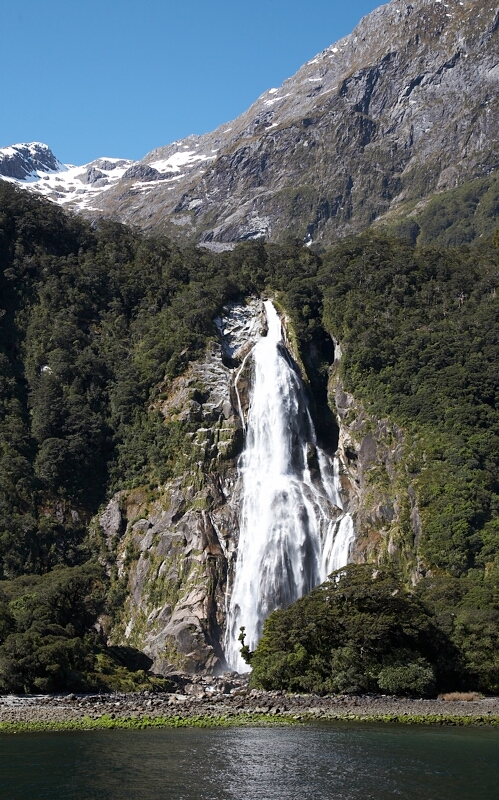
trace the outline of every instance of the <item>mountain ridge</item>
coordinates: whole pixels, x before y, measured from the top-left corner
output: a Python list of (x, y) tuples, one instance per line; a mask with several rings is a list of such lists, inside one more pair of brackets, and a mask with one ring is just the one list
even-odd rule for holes
[(329, 242), (379, 223), (410, 217), (432, 197), (493, 173), (499, 165), (499, 113), (493, 101), (499, 79), (497, 36), (499, 8), (481, 0), (445, 3), (436, 0), (417, 0), (409, 5), (392, 1), (363, 18), (352, 33), (318, 54), (279, 87), (267, 90), (239, 117), (202, 136), (194, 135), (154, 150), (138, 162), (125, 162), (111, 173), (93, 161), (74, 176), (72, 191), (63, 191), (64, 177), (43, 180), (49, 188), (43, 193), (65, 206), (94, 217), (105, 216), (148, 230), (161, 230), (176, 239), (200, 243), (217, 250), (248, 239), (281, 240), (289, 230), (308, 244)]

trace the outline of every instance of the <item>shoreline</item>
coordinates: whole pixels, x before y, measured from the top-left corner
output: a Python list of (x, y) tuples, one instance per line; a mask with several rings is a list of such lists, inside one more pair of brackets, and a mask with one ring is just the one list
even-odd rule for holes
[(89, 695), (0, 696), (0, 734), (55, 731), (189, 727), (276, 726), (317, 722), (358, 722), (411, 724), (449, 726), (499, 726), (499, 698), (493, 697), (467, 701), (401, 698), (389, 696), (343, 696), (289, 695), (282, 692), (243, 691), (237, 690), (227, 694), (220, 693), (204, 696), (175, 693), (156, 693)]

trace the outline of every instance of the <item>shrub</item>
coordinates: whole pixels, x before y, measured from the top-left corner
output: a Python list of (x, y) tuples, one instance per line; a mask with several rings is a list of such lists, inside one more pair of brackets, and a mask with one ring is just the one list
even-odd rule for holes
[(262, 637), (251, 657), (252, 672), (251, 684), (266, 689), (284, 689), (292, 691), (357, 693), (386, 690), (391, 693), (432, 694), (438, 686), (446, 683), (459, 661), (459, 657), (449, 640), (435, 625), (429, 613), (418, 599), (404, 587), (399, 577), (389, 569), (374, 568), (370, 565), (350, 565), (332, 574), (331, 578), (285, 610), (275, 611), (265, 623)]
[(482, 699), (482, 695), (476, 692), (451, 692), (438, 695), (438, 699), (451, 702), (455, 701), (468, 702), (476, 701)]
[(397, 695), (409, 695), (418, 696), (433, 695), (435, 692), (435, 687), (436, 683), (434, 670), (430, 664), (422, 658), (417, 661), (406, 665), (384, 667), (377, 676), (377, 681), (379, 688), (390, 694)]

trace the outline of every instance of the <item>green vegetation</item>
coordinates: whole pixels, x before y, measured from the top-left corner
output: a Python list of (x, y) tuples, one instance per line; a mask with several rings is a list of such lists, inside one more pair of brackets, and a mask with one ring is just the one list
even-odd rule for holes
[(458, 577), (472, 568), (489, 571), (497, 569), (499, 555), (497, 529), (499, 447), (498, 372), (499, 340), (499, 303), (495, 293), (499, 278), (499, 249), (489, 243), (473, 249), (414, 248), (410, 243), (378, 236), (366, 236), (340, 246), (325, 256), (321, 275), (325, 298), (325, 325), (342, 343), (345, 354), (341, 368), (346, 387), (375, 414), (392, 418), (418, 442), (407, 465), (408, 476), (416, 487), (423, 526), (419, 552), (429, 567), (437, 567)]
[(79, 730), (125, 729), (131, 730), (153, 728), (181, 728), (188, 727), (203, 728), (241, 726), (247, 725), (256, 726), (281, 726), (293, 722), (286, 717), (273, 715), (240, 713), (233, 716), (221, 715), (194, 715), (184, 717), (180, 715), (169, 717), (152, 717), (148, 716), (115, 718), (106, 714), (98, 718), (85, 717), (61, 721), (0, 723), (0, 733), (20, 733), (33, 732)]
[[(306, 713), (290, 716), (263, 714), (248, 714), (243, 712), (230, 716), (203, 715), (184, 717), (180, 716), (166, 717), (135, 717), (113, 718), (107, 715), (97, 718), (83, 717), (79, 719), (60, 721), (28, 722), (0, 722), (0, 734), (38, 733), (52, 731), (91, 730), (138, 730), (152, 728), (182, 728), (189, 727), (200, 728), (253, 726), (266, 727), (279, 727), (292, 724), (303, 724), (316, 721), (318, 717)], [(426, 714), (417, 715), (401, 714), (397, 715), (377, 714), (364, 715), (344, 714), (340, 712), (323, 715), (322, 719), (327, 721), (391, 723), (425, 725), (478, 726), (499, 726), (499, 718), (491, 716), (464, 716), (440, 714)]]
[(96, 627), (98, 615), (105, 607), (107, 582), (101, 566), (90, 561), (77, 567), (58, 566), (44, 575), (26, 575), (11, 581), (2, 581), (0, 599), (0, 692), (35, 693), (67, 690), (82, 691), (136, 690), (168, 687), (169, 681), (147, 675), (151, 660), (141, 653), (126, 647), (108, 647)]
[(445, 687), (455, 681), (460, 668), (459, 655), (449, 640), (435, 625), (431, 616), (416, 596), (408, 591), (390, 571), (370, 565), (349, 565), (287, 609), (274, 612), (266, 621), (263, 635), (254, 653), (246, 654), (252, 666), (251, 684), (262, 688), (325, 693), (360, 694), (368, 692), (421, 696), (434, 694), (436, 688)]
[(265, 623), (263, 636), (253, 654), (243, 644), (242, 655), (253, 668), (251, 682), (256, 687), (291, 691), (355, 693), (375, 692), (409, 696), (434, 696), (436, 692), (462, 687), (498, 693), (499, 598), (495, 581), (485, 587), (472, 579), (425, 578), (411, 592), (392, 570), (368, 565), (350, 565), (332, 574), (329, 580), (285, 610), (273, 612)]
[[(152, 680), (146, 666), (134, 663), (136, 654), (106, 647), (95, 626), (100, 614), (111, 615), (124, 598), (96, 563), (98, 538), (89, 539), (89, 521), (114, 490), (145, 486), (149, 492), (184, 470), (191, 457), (193, 423), (163, 418), (154, 405), (160, 393), (217, 336), (213, 319), (228, 300), (271, 291), (288, 314), (306, 376), (319, 438), (334, 448), (339, 430), (327, 400), (327, 381), (334, 350), (331, 336), (342, 343), (341, 379), (374, 418), (390, 417), (414, 444), (401, 467), (415, 493), (423, 528), (417, 542), (408, 525), (400, 579), (383, 574), (386, 587), (398, 580), (396, 600), (404, 610), (408, 640), (401, 646), (387, 616), (387, 640), (362, 673), (349, 673), (368, 630), (356, 626), (334, 640), (335, 657), (307, 639), (315, 614), (323, 614), (319, 590), (301, 602), (307, 608), (302, 641), (298, 621), (279, 661), (283, 685), (334, 687), (339, 691), (375, 687), (386, 692), (432, 692), (435, 686), (498, 691), (499, 571), (499, 371), (499, 246), (488, 237), (497, 204), (496, 182), (491, 178), (437, 198), (418, 217), (417, 245), (409, 239), (372, 232), (339, 244), (320, 256), (292, 240), (277, 246), (254, 241), (219, 255), (197, 248), (178, 249), (163, 237), (146, 237), (114, 222), (89, 223), (0, 181), (0, 676), (3, 691), (39, 691), (86, 686), (138, 687)], [(270, 618), (262, 646), (281, 653), (280, 615)], [(440, 659), (420, 637), (457, 656), (453, 673), (450, 656)], [(411, 593), (406, 588), (417, 564), (422, 579)], [(341, 611), (330, 619), (331, 636), (339, 636)], [(261, 668), (262, 681), (277, 679), (268, 665)], [(471, 213), (475, 224), (473, 237), (465, 232)], [(447, 247), (471, 239), (475, 246)]]
[(457, 188), (446, 191), (433, 197), (422, 211), (414, 211), (402, 219), (387, 226), (391, 234), (401, 238), (409, 238), (420, 245), (457, 246), (479, 242), (484, 239), (491, 238), (497, 226), (499, 218), (499, 181), (493, 172), (490, 176), (466, 182)]
[(4, 595), (0, 607), (0, 623), (2, 630), (0, 641), (0, 688), (4, 691), (24, 692), (37, 691), (57, 691), (67, 686), (78, 688), (85, 684), (82, 675), (93, 668), (89, 628), (95, 621), (98, 611), (104, 600), (104, 586), (98, 568), (90, 563), (79, 568), (61, 567), (44, 576), (25, 576), (14, 583), (3, 582)]

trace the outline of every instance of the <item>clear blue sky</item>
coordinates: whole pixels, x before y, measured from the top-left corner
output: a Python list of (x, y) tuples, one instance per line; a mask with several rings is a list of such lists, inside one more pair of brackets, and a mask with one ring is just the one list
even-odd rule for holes
[(26, 141), (44, 141), (63, 162), (81, 164), (100, 156), (116, 156), (139, 159), (152, 149), (193, 133), (205, 133), (241, 114), (264, 90), (278, 85), (314, 55), (351, 31), (362, 17), (380, 4), (374, 0), (251, 0), (175, 0), (0, 0), (1, 43), (0, 48), (0, 146)]

